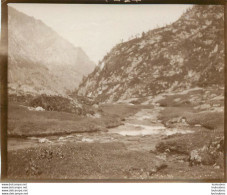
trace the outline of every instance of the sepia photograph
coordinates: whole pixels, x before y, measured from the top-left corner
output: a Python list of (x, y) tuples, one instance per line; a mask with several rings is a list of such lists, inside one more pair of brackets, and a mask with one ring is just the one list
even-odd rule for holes
[(164, 181), (209, 181), (214, 180), (225, 181), (224, 143), (224, 72), (225, 66), (224, 5), (162, 4), (58, 4), (36, 3), (8, 3), (8, 110), (7, 133), (7, 179), (14, 180), (77, 180)]

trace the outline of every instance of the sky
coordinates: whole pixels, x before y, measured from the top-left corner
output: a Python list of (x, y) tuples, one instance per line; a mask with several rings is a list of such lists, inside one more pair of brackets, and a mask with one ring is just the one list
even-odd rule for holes
[(127, 41), (131, 37), (155, 28), (170, 24), (178, 19), (185, 10), (192, 5), (166, 5), (132, 4), (128, 5), (122, 4), (123, 5), (97, 4), (38, 4), (12, 3), (7, 5), (9, 5), (26, 14), (42, 21), (75, 46), (83, 49), (90, 59), (96, 63), (104, 57), (106, 53), (110, 51), (112, 47), (121, 42), (121, 40)]

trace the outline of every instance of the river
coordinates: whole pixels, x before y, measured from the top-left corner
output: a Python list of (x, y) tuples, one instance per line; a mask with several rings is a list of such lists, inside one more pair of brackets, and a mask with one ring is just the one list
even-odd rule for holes
[[(156, 142), (160, 139), (166, 136), (176, 134), (181, 134), (194, 133), (190, 130), (175, 128), (168, 128), (164, 126), (158, 118), (158, 114), (163, 109), (160, 107), (155, 107), (151, 109), (142, 109), (134, 115), (129, 117), (125, 119), (123, 125), (114, 128), (110, 128), (107, 132), (80, 133), (74, 133), (70, 135), (60, 136), (37, 137), (19, 138), (8, 138), (8, 150), (22, 149), (29, 147), (36, 147), (39, 145), (60, 143), (64, 144), (68, 142), (85, 142), (89, 143), (98, 142), (102, 143), (107, 142), (115, 142), (113, 141), (123, 142), (129, 145), (133, 146), (135, 142), (145, 143), (146, 136), (152, 136), (154, 141), (152, 142)], [(148, 147), (146, 143), (146, 147), (141, 145), (142, 148), (153, 148), (154, 146)], [(139, 147), (137, 143), (138, 149)]]

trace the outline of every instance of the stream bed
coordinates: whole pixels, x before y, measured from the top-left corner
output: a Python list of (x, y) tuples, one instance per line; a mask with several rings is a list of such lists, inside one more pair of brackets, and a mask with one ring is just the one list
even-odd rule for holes
[[(195, 132), (184, 128), (180, 129), (176, 128), (168, 128), (164, 126), (158, 118), (159, 111), (163, 108), (158, 107), (151, 109), (143, 109), (138, 112), (134, 115), (126, 118), (123, 124), (117, 127), (108, 129), (108, 132), (74, 133), (70, 135), (57, 136), (39, 137), (17, 138), (8, 138), (8, 150), (21, 149), (29, 147), (37, 147), (38, 145), (49, 144), (61, 143), (63, 144), (67, 142), (85, 142), (89, 143), (98, 142), (100, 143), (113, 142), (135, 143), (139, 142), (141, 143), (145, 140), (145, 136), (152, 136), (155, 144), (162, 138), (170, 135), (177, 134), (186, 134)], [(151, 148), (154, 148), (154, 144), (152, 144)]]

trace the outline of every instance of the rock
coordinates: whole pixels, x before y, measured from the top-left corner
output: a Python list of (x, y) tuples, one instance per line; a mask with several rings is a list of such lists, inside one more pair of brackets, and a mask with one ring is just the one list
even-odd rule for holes
[(63, 137), (59, 137), (58, 140), (59, 141), (65, 140), (65, 138)]
[(168, 167), (168, 165), (164, 163), (162, 163), (157, 165), (153, 168), (153, 169), (149, 171), (149, 176), (151, 176), (159, 171), (160, 171)]
[(169, 128), (173, 127), (177, 125), (178, 126), (188, 126), (188, 124), (185, 117), (175, 117), (177, 118), (173, 118), (169, 120), (165, 123), (165, 126)]
[(193, 165), (201, 164), (206, 165), (213, 165), (215, 162), (215, 156), (214, 156), (215, 154), (208, 150), (204, 151), (202, 149), (198, 149), (196, 154), (198, 156), (194, 156), (194, 159), (193, 156), (190, 156), (190, 163)]
[(179, 116), (178, 118), (174, 118), (169, 121), (169, 122), (174, 123), (176, 123), (180, 121), (180, 120)]
[(99, 113), (95, 113), (95, 114), (90, 116), (90, 117), (95, 118), (101, 118), (101, 115)]
[(45, 111), (45, 109), (39, 106), (35, 108), (33, 107), (28, 107), (28, 110), (33, 111)]
[(211, 100), (224, 100), (224, 96), (216, 96), (218, 97), (215, 97)]
[(35, 108), (35, 111), (44, 111), (46, 110), (39, 106)]
[(39, 141), (37, 142), (42, 143), (51, 143), (51, 141), (46, 138), (41, 138), (37, 140)]
[(95, 141), (94, 140), (89, 138), (81, 138), (83, 139), (80, 141), (85, 142), (91, 143)]
[(209, 104), (204, 104), (200, 106), (201, 111), (202, 110), (211, 108), (211, 105)]
[(75, 136), (71, 135), (67, 135), (66, 138), (73, 138)]
[(216, 147), (217, 151), (222, 151), (223, 153), (224, 149), (224, 138), (222, 138), (216, 143)]
[(94, 104), (93, 106), (96, 110), (97, 109), (99, 108), (98, 104)]
[(224, 149), (224, 138), (222, 138), (220, 139), (212, 142), (208, 145), (204, 145), (202, 148), (196, 149), (191, 151), (189, 157), (189, 163), (191, 166), (196, 165), (202, 164), (205, 165), (214, 165), (214, 164), (221, 167), (222, 165), (223, 167), (224, 159), (223, 155)]
[(222, 105), (220, 104), (213, 104), (213, 107), (220, 107)]
[(210, 97), (212, 98), (216, 98), (218, 96), (215, 94), (211, 94)]
[(198, 150), (194, 150), (190, 152), (190, 156), (189, 159), (191, 165), (194, 165), (201, 164), (202, 160), (201, 156), (199, 154)]
[(157, 159), (158, 158), (162, 160), (166, 161), (167, 157), (166, 153), (162, 153), (164, 154), (156, 155)]
[(182, 118), (181, 121), (182, 123), (186, 123), (186, 119), (184, 118)]
[(182, 99), (180, 98), (176, 98), (175, 97), (174, 102), (178, 102)]

